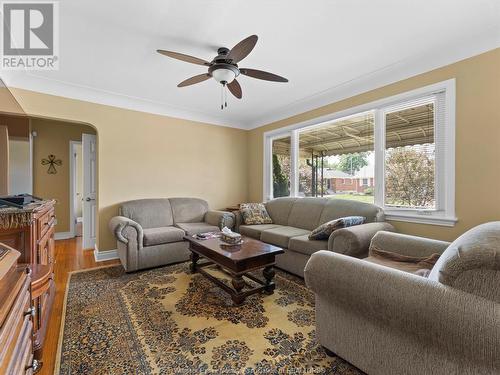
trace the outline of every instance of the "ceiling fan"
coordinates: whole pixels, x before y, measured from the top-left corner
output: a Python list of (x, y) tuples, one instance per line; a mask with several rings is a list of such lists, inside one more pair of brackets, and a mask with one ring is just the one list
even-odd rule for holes
[(157, 52), (163, 55), (176, 59), (191, 63), (208, 67), (208, 72), (194, 76), (183, 81), (176, 86), (183, 87), (195, 84), (213, 78), (222, 85), (221, 94), (221, 109), (227, 106), (227, 95), (226, 88), (238, 99), (242, 99), (242, 90), (240, 85), (236, 79), (240, 74), (263, 80), (278, 82), (288, 82), (287, 79), (278, 75), (260, 70), (244, 68), (238, 68), (238, 63), (251, 53), (256, 44), (258, 39), (257, 35), (251, 35), (238, 43), (231, 49), (223, 47), (217, 49), (218, 54), (211, 62), (188, 55), (176, 52), (158, 49)]

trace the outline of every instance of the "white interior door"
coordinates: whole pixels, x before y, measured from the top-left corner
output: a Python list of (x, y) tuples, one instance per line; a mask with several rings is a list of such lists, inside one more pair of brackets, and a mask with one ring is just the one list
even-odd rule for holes
[(83, 134), (82, 137), (83, 174), (83, 213), (82, 246), (84, 249), (95, 248), (96, 230), (96, 217), (97, 213), (96, 204), (97, 191), (96, 172), (96, 135), (87, 134)]

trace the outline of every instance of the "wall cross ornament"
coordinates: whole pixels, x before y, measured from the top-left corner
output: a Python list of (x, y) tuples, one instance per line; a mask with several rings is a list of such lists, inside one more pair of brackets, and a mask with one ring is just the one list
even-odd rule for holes
[(49, 156), (48, 154), (48, 159), (43, 158), (41, 162), (42, 165), (47, 165), (49, 166), (47, 172), (49, 174), (55, 174), (57, 173), (56, 166), (60, 166), (62, 165), (62, 161), (60, 159), (56, 159), (56, 155), (51, 154)]

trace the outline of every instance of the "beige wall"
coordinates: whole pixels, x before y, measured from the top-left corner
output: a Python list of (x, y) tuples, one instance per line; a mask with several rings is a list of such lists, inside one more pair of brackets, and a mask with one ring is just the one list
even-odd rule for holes
[[(17, 177), (24, 171), (13, 171), (10, 164), (11, 162), (15, 163), (20, 160), (16, 158), (16, 153), (19, 144), (14, 144), (13, 139), (19, 140), (24, 139), (29, 139), (29, 121), (22, 111), (12, 95), (3, 85), (3, 83), (0, 79), (0, 195), (6, 195), (20, 192), (18, 191), (11, 192), (12, 187), (11, 184), (17, 182)], [(27, 165), (24, 172), (29, 174), (29, 165)], [(9, 115), (5, 113), (15, 114)], [(9, 156), (13, 152), (15, 153)]]
[(0, 125), (6, 125), (8, 129), (9, 137), (22, 138), (29, 139), (29, 118), (24, 115), (7, 115), (0, 113)]
[(248, 162), (249, 200), (254, 201), (261, 201), (263, 187), (263, 132), (297, 123), (366, 103), (379, 99), (452, 78), (456, 78), (456, 213), (459, 220), (455, 227), (449, 228), (445, 227), (398, 222), (393, 223), (401, 232), (448, 240), (453, 239), (474, 225), (491, 220), (500, 220), (500, 195), (498, 191), (500, 179), (500, 48), (492, 51), (371, 91), (286, 119), (252, 130), (249, 135)]
[[(95, 130), (91, 127), (87, 125), (69, 123), (51, 120), (32, 118), (31, 123), (32, 131), (36, 131), (37, 135), (33, 140), (33, 194), (40, 197), (54, 199), (56, 200), (55, 211), (57, 219), (56, 232), (68, 232), (70, 229), (70, 204), (72, 204), (70, 193), (70, 141), (81, 141), (83, 133), (91, 134), (95, 134)], [(58, 159), (62, 161), (62, 166), (56, 166), (57, 174), (47, 174), (48, 166), (41, 164), (42, 159), (47, 159), (49, 154), (53, 154)]]
[(200, 197), (206, 199), (212, 208), (220, 208), (247, 200), (247, 131), (217, 126), (118, 108), (12, 88), (12, 93), (28, 115), (36, 117), (47, 117), (91, 124), (97, 129), (98, 139), (98, 205), (99, 209), (98, 226), (98, 250), (116, 249), (116, 243), (107, 227), (109, 219), (117, 213), (120, 202), (136, 198), (181, 196)]
[(5, 86), (4, 82), (0, 78), (0, 113), (5, 114), (23, 115), (25, 114), (23, 110), (12, 94), (10, 90)]

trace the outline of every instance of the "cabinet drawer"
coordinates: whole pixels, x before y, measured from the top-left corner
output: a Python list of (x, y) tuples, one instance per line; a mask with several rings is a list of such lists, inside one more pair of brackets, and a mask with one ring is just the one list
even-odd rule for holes
[(29, 327), (29, 338), (31, 346), (32, 325), (30, 312), (31, 304), (31, 297), (29, 289), (29, 277), (16, 299), (9, 314), (0, 330), (0, 373), (6, 373), (10, 374), (10, 372), (3, 372), (9, 367), (13, 357), (18, 356), (20, 342), (19, 339), (26, 335), (26, 331)]
[(54, 209), (49, 209), (46, 213), (42, 214), (38, 220), (38, 231), (41, 235), (38, 237), (43, 237), (47, 232), (50, 228), (54, 227), (55, 223), (55, 213)]
[(54, 226), (52, 225), (45, 233), (42, 238), (38, 241), (37, 246), (37, 259), (39, 264), (47, 265), (47, 264), (51, 265), (54, 261)]
[(32, 328), (32, 324), (30, 316), (25, 316), (23, 320), (22, 330), (15, 345), (15, 349), (10, 359), (7, 369), (7, 374), (24, 374), (26, 370), (29, 359), (31, 355), (32, 347), (31, 348)]
[(19, 374), (24, 374), (27, 368), (31, 367), (33, 358), (32, 335), (33, 324), (30, 319), (27, 330), (27, 334), (24, 338), (20, 345), (23, 348), (22, 355), (20, 358)]
[(39, 240), (37, 246), (37, 263), (46, 265), (49, 264), (49, 253), (48, 242), (49, 236), (45, 236)]
[(26, 278), (22, 288), (16, 298), (16, 299), (11, 308), (4, 323), (0, 329), (0, 360), (3, 359), (4, 352), (9, 344), (9, 339), (11, 340), (14, 335), (20, 328), (20, 323), (22, 320), (25, 313), (27, 313), (31, 306), (31, 297), (29, 288), (30, 284), (30, 279)]

